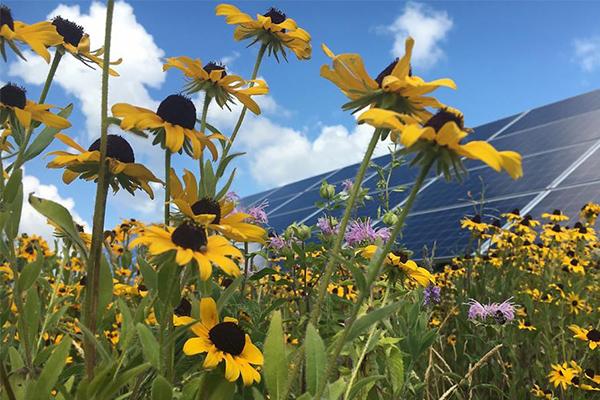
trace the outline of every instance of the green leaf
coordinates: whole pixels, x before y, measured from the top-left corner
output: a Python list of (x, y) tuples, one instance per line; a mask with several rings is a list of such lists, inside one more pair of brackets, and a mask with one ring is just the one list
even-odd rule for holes
[(109, 266), (105, 256), (101, 254), (101, 259), (99, 279), (99, 289), (98, 306), (97, 310), (98, 314), (98, 319), (101, 319), (102, 314), (105, 312), (107, 306), (113, 299), (113, 283), (111, 270)]
[(216, 186), (217, 180), (213, 171), (212, 162), (210, 160), (206, 160), (203, 170), (203, 174), (201, 184), (201, 188), (203, 188), (205, 196), (213, 198), (215, 197)]
[[(26, 150), (24, 154), (24, 160), (27, 161), (32, 159), (41, 153), (49, 146), (60, 129), (53, 128), (46, 126), (35, 138)], [(69, 105), (60, 111), (57, 115), (67, 119), (72, 112), (73, 108), (73, 104), (69, 104)]]
[(228, 381), (222, 378), (215, 387), (211, 388), (210, 392), (206, 398), (206, 400), (215, 400), (232, 399), (236, 389), (235, 383)]
[(353, 385), (349, 395), (349, 398), (354, 399), (358, 393), (358, 392), (364, 388), (369, 385), (372, 387), (372, 383), (373, 384), (378, 380), (379, 380), (386, 377), (382, 375), (372, 375), (363, 378), (358, 381)]
[[(265, 400), (265, 398), (261, 392), (255, 387), (253, 387), (252, 390), (252, 395), (254, 400)], [(303, 397), (302, 396), (297, 399), (299, 400)]]
[(282, 324), (282, 319), (280, 311), (273, 312), (269, 328), (264, 344), (264, 376), (266, 386), (272, 400), (284, 400), (285, 392), (287, 385), (288, 369), (284, 335)]
[(394, 394), (397, 395), (403, 387), (404, 383), (404, 365), (402, 352), (395, 346), (391, 348), (390, 353), (387, 358), (386, 362), (389, 374), (389, 376), (393, 389)]
[(221, 294), (219, 298), (216, 303), (217, 303), (217, 309), (220, 314), (223, 308), (227, 305), (228, 301), (235, 292), (240, 285), (244, 277), (240, 276), (232, 281), (229, 285)]
[(112, 381), (111, 384), (101, 391), (96, 397), (99, 399), (112, 399), (117, 392), (130, 381), (151, 367), (150, 363), (143, 363), (143, 364), (133, 367), (123, 372), (119, 372), (117, 378)]
[(346, 388), (346, 382), (343, 377), (338, 379), (338, 380), (328, 385), (328, 390), (327, 388), (328, 396), (329, 400), (338, 400), (341, 396)]
[(179, 304), (181, 295), (179, 287), (179, 273), (181, 269), (179, 266), (173, 263), (167, 263), (162, 265), (157, 275), (158, 281), (158, 297), (161, 302), (168, 305), (172, 308), (176, 308)]
[(230, 162), (235, 158), (241, 156), (245, 154), (247, 154), (243, 152), (238, 152), (240, 153), (233, 153), (229, 155), (222, 159), (217, 168), (216, 175), (217, 179), (218, 178), (222, 177), (225, 172), (226, 169)]
[(23, 188), (22, 184), (18, 185), (17, 193), (13, 202), (10, 204), (8, 218), (5, 223), (5, 231), (8, 238), (12, 240), (16, 238), (18, 234), (22, 211), (23, 203)]
[(220, 200), (223, 196), (225, 196), (229, 190), (230, 187), (233, 182), (234, 176), (235, 178), (236, 169), (233, 169), (233, 170), (225, 184), (220, 190), (218, 193), (215, 197), (216, 200)]
[(365, 276), (363, 271), (351, 262), (350, 261), (347, 265), (347, 266), (351, 272), (358, 289), (362, 292), (363, 291), (365, 291), (367, 287), (366, 280)]
[(307, 388), (310, 393), (314, 395), (316, 393), (317, 389), (327, 377), (325, 376), (326, 364), (326, 354), (325, 346), (319, 334), (310, 321), (307, 326), (305, 342), (305, 352), (306, 378)]
[(21, 356), (17, 350), (13, 347), (11, 346), (8, 351), (9, 355), (11, 370), (15, 371), (24, 367), (24, 362)]
[(18, 169), (12, 172), (6, 184), (4, 191), (4, 199), (6, 203), (13, 203), (18, 193), (20, 187), (22, 188), (22, 169)]
[(157, 274), (153, 267), (142, 257), (137, 258), (139, 267), (143, 277), (143, 282), (147, 287), (149, 289), (153, 291), (157, 290), (158, 283), (158, 279)]
[(399, 309), (403, 302), (396, 302), (384, 307), (374, 310), (358, 319), (352, 326), (350, 330), (346, 339), (347, 342), (351, 342), (359, 336), (368, 328), (375, 323), (395, 313)]
[(29, 198), (29, 202), (35, 210), (59, 226), (64, 233), (67, 234), (70, 239), (79, 246), (81, 250), (87, 253), (87, 249), (84, 245), (75, 226), (75, 224), (71, 215), (65, 207), (57, 203), (50, 200), (39, 198), (30, 193)]
[(22, 330), (27, 333), (27, 337), (23, 340), (27, 340), (30, 345), (33, 344), (34, 340), (37, 336), (41, 317), (41, 306), (39, 297), (37, 287), (32, 287), (27, 292), (24, 307), (24, 313), (25, 325)]
[(168, 381), (162, 375), (158, 375), (154, 380), (152, 384), (151, 392), (152, 400), (168, 400), (172, 399), (173, 395), (172, 387)]
[(41, 373), (35, 382), (27, 392), (26, 397), (27, 400), (41, 400), (50, 398), (51, 390), (54, 388), (63, 369), (66, 364), (67, 359), (71, 345), (71, 338), (64, 338), (55, 348), (45, 365)]
[(17, 287), (19, 292), (26, 291), (30, 288), (37, 279), (39, 275), (44, 264), (44, 257), (42, 251), (37, 251), (37, 257), (35, 261), (24, 266), (24, 267), (20, 274)]
[(160, 352), (160, 348), (158, 342), (148, 327), (142, 323), (138, 323), (136, 327), (137, 331), (142, 347), (143, 354), (145, 359), (153, 366), (158, 370), (160, 367), (159, 356)]

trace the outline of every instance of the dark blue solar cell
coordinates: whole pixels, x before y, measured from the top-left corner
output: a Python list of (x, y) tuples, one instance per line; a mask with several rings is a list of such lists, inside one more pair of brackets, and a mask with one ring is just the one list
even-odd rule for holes
[(596, 111), (585, 114), (569, 119), (557, 121), (549, 125), (539, 127), (505, 136), (501, 136), (490, 143), (499, 150), (513, 150), (517, 151), (523, 155), (527, 155), (533, 153), (567, 146), (592, 140), (600, 137), (600, 131), (597, 126), (600, 126), (600, 111)]
[(569, 187), (560, 187), (552, 191), (534, 207), (531, 213), (534, 218), (538, 218), (542, 213), (551, 212), (556, 209), (559, 209), (571, 218), (571, 223), (576, 222), (579, 212), (584, 205), (589, 202), (596, 202), (600, 203), (600, 183), (596, 182), (585, 185), (581, 185)]
[(538, 108), (534, 109), (514, 124), (504, 132), (500, 136), (523, 129), (527, 129), (541, 124), (545, 124), (550, 122), (595, 110), (600, 109), (600, 90), (596, 90), (588, 93), (573, 97)]
[(450, 182), (440, 179), (422, 191), (420, 200), (415, 204), (414, 211), (424, 210), (450, 206), (472, 200), (479, 201), (483, 198), (488, 199), (509, 195), (516, 195), (544, 189), (578, 158), (588, 147), (587, 143), (528, 157), (523, 159), (524, 176), (520, 179), (514, 180), (505, 172), (499, 173), (487, 167), (480, 168), (470, 171), (468, 176), (462, 183)]
[(281, 214), (277, 216), (269, 217), (269, 221), (268, 224), (275, 232), (280, 234), (285, 228), (294, 222), (299, 222), (308, 216), (312, 212), (315, 210), (308, 209), (306, 210), (302, 210), (291, 212), (292, 213)]
[[(415, 253), (414, 257), (418, 259), (423, 258), (423, 249), (427, 248), (430, 253), (435, 243), (435, 257), (448, 257), (462, 253), (466, 251), (470, 241), (470, 233), (460, 228), (460, 220), (466, 215), (473, 215), (478, 212), (471, 206), (464, 206), (455, 209), (438, 211), (414, 215), (410, 215), (407, 219), (402, 238), (398, 242)], [(530, 195), (499, 201), (494, 201), (486, 203), (483, 208), (484, 221), (516, 208), (522, 208), (536, 196)]]
[(285, 185), (281, 187), (275, 192), (268, 196), (269, 201), (271, 201), (282, 198), (289, 198), (302, 192), (310, 187), (314, 185), (320, 185), (321, 181), (327, 177), (331, 172), (326, 173), (304, 179), (300, 181), (295, 182)]
[(322, 200), (321, 196), (320, 198), (319, 188), (315, 188), (308, 191), (304, 193), (300, 196), (290, 201), (282, 206), (278, 209), (273, 212), (274, 216), (275, 215), (288, 212), (295, 210), (310, 208), (314, 207), (315, 202)]
[(600, 179), (600, 151), (596, 150), (595, 152), (573, 171), (561, 184), (561, 186), (565, 186), (575, 184), (588, 182), (598, 180)]
[(511, 116), (503, 118), (499, 120), (484, 124), (474, 128), (474, 130), (469, 136), (469, 140), (487, 140), (491, 136), (495, 134), (502, 129), (508, 124), (514, 120), (519, 114), (516, 114)]
[(260, 201), (266, 197), (272, 192), (277, 189), (269, 189), (269, 190), (261, 192), (251, 195), (245, 197), (240, 200), (242, 206), (247, 207), (249, 207)]

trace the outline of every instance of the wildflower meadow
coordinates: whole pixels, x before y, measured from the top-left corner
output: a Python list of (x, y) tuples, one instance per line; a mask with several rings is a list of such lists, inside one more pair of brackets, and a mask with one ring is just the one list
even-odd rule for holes
[[(465, 162), (476, 163), (517, 181), (524, 174), (519, 148), (500, 151), (487, 141), (472, 140), (461, 111), (437, 99), (437, 91), (457, 88), (452, 78), (424, 80), (412, 63), (414, 38), (405, 39), (403, 55), (376, 71), (368, 71), (363, 56), (314, 41), (302, 23), (278, 8), (218, 4), (207, 18), (223, 21), (217, 40), (238, 42), (254, 51), (252, 76), (240, 76), (191, 47), (187, 54), (166, 54), (160, 72), (178, 78), (181, 86), (152, 109), (129, 103), (109, 103), (108, 92), (120, 83), (119, 66), (128, 54), (112, 54), (111, 43), (127, 39), (113, 35), (114, 0), (106, 0), (105, 36), (92, 38), (78, 23), (60, 15), (49, 21), (21, 21), (9, 4), (0, 5), (0, 52), (5, 66), (11, 60), (44, 60), (47, 75), (39, 97), (13, 82), (3, 83), (0, 95), (0, 400), (60, 399), (247, 400), (320, 399), (600, 399), (600, 253), (596, 227), (600, 204), (583, 203), (579, 217), (567, 216), (561, 209), (549, 210), (538, 219), (517, 209), (505, 211), (495, 219), (476, 207), (459, 222), (472, 243), (463, 253), (447, 260), (408, 251), (403, 245), (402, 231), (427, 177), (433, 174), (456, 185), (466, 176)], [(245, 156), (234, 147), (245, 134), (245, 117), (262, 113), (259, 98), (271, 92), (261, 68), (268, 63), (284, 69), (310, 59), (314, 51), (323, 52), (330, 60), (318, 71), (339, 97), (339, 107), (373, 132), (355, 177), (337, 186), (322, 180), (317, 205), (324, 213), (314, 225), (294, 223), (282, 231), (271, 230), (264, 203), (249, 207), (232, 190), (238, 177), (232, 163)], [(101, 75), (101, 104), (97, 140), (78, 144), (70, 119), (74, 104), (46, 104), (66, 58), (74, 58)], [(77, 223), (65, 205), (24, 191), (24, 172), (29, 162), (42, 157), (48, 169), (60, 170), (65, 185), (82, 179), (93, 196), (91, 230)], [(122, 190), (133, 200), (157, 196), (160, 187), (161, 211), (148, 220), (124, 219), (116, 226), (107, 226), (107, 197)], [(394, 162), (378, 171), (380, 225), (357, 212), (370, 193), (362, 184), (379, 142), (387, 140)], [(414, 169), (416, 177), (401, 208), (387, 202), (389, 176), (403, 169)], [(54, 228), (53, 240), (20, 229), (26, 202)], [(135, 136), (147, 142), (162, 163), (141, 164), (130, 141)], [(235, 128), (229, 132), (208, 117), (211, 107), (236, 114)], [(186, 158), (194, 168), (175, 169), (173, 160)], [(202, 108), (198, 110), (189, 96), (202, 94)]]

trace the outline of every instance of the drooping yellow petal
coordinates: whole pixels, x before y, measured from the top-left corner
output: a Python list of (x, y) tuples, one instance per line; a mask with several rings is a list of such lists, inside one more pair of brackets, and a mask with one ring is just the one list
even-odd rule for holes
[(216, 325), (219, 321), (217, 310), (217, 306), (215, 300), (211, 297), (203, 297), (200, 301), (200, 312), (201, 320), (204, 326), (209, 330)]

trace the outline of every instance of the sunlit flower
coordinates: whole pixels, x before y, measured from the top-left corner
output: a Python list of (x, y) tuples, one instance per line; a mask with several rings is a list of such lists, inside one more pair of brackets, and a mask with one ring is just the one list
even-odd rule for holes
[(10, 121), (12, 129), (15, 129), (16, 120), (24, 128), (29, 128), (33, 120), (44, 124), (47, 126), (58, 129), (64, 129), (71, 126), (69, 121), (48, 111), (55, 106), (44, 104), (38, 104), (26, 98), (26, 93), (25, 89), (14, 84), (9, 83), (0, 88), (0, 125), (6, 121)]
[(569, 306), (569, 311), (570, 313), (578, 315), (580, 311), (585, 310), (586, 306), (585, 300), (583, 300), (575, 293), (570, 292), (567, 296), (566, 300)]
[(568, 366), (566, 362), (562, 364), (551, 364), (552, 369), (548, 375), (549, 381), (553, 385), (558, 388), (559, 384), (564, 391), (571, 383), (572, 378), (576, 375), (576, 371)]
[(218, 201), (210, 197), (200, 197), (198, 194), (198, 187), (196, 179), (192, 172), (185, 169), (183, 179), (185, 186), (184, 187), (172, 168), (170, 172), (171, 186), (171, 195), (172, 201), (184, 215), (199, 224), (219, 232), (233, 240), (244, 242), (255, 242), (264, 243), (266, 233), (265, 228), (246, 222), (253, 217), (249, 214), (241, 212), (235, 210), (235, 204), (224, 200)]
[(113, 104), (112, 111), (113, 115), (122, 119), (120, 125), (121, 129), (128, 131), (143, 131), (148, 130), (155, 136), (153, 144), (160, 143), (162, 147), (173, 152), (179, 152), (182, 148), (191, 156), (196, 159), (201, 157), (204, 146), (208, 148), (215, 161), (218, 156), (216, 145), (210, 140), (217, 139), (225, 139), (222, 135), (218, 134), (205, 135), (195, 129), (196, 119), (196, 109), (192, 101), (188, 98), (178, 94), (167, 96), (160, 104), (156, 113), (148, 109), (124, 103)]
[(536, 327), (532, 325), (530, 321), (524, 319), (520, 319), (518, 323), (518, 329), (522, 330), (535, 331), (538, 329)]
[(232, 25), (237, 25), (234, 32), (234, 36), (235, 40), (239, 41), (248, 39), (252, 40), (251, 45), (258, 42), (266, 47), (268, 54), (273, 54), (277, 60), (280, 53), (287, 60), (286, 49), (292, 50), (299, 60), (310, 59), (312, 51), (310, 33), (299, 27), (293, 19), (289, 18), (281, 11), (272, 7), (264, 14), (258, 14), (255, 20), (249, 15), (240, 11), (237, 7), (229, 4), (221, 4), (216, 7), (216, 15), (226, 17), (226, 23)]
[(449, 171), (450, 167), (454, 168), (455, 174), (459, 175), (464, 172), (460, 157), (479, 160), (485, 163), (497, 172), (504, 170), (514, 179), (522, 177), (521, 155), (513, 151), (499, 151), (486, 141), (472, 141), (465, 144), (459, 143), (469, 134), (470, 130), (464, 127), (464, 118), (461, 112), (446, 106), (423, 124), (414, 118), (388, 110), (377, 108), (370, 109), (361, 114), (358, 119), (359, 123), (365, 122), (375, 127), (388, 129), (392, 131), (391, 138), (412, 151), (429, 151), (438, 161), (438, 171), (449, 178)]
[(568, 327), (575, 335), (572, 337), (588, 342), (589, 348), (593, 350), (600, 346), (600, 331), (594, 328), (586, 329), (578, 326), (578, 325), (573, 324)]
[(398, 112), (416, 117), (420, 120), (425, 120), (431, 116), (426, 107), (442, 108), (442, 104), (436, 98), (424, 96), (441, 87), (457, 88), (451, 79), (441, 79), (430, 82), (426, 82), (421, 78), (412, 74), (411, 61), (414, 40), (410, 37), (406, 39), (404, 57), (395, 60), (378, 74), (375, 79), (371, 78), (366, 70), (362, 58), (357, 54), (344, 54), (336, 55), (326, 45), (321, 46), (326, 55), (332, 59), (331, 67), (324, 64), (321, 68), (321, 76), (329, 80), (337, 86), (351, 101), (343, 106), (344, 109), (357, 111), (366, 107), (374, 106)]
[[(155, 177), (153, 173), (141, 164), (136, 163), (133, 149), (125, 139), (117, 135), (107, 135), (107, 165), (110, 176), (109, 183), (115, 192), (121, 187), (133, 194), (138, 189), (142, 189), (153, 199), (153, 191), (149, 183), (153, 182), (162, 183), (159, 179)], [(55, 137), (78, 152), (74, 154), (66, 151), (54, 151), (49, 154), (56, 156), (46, 167), (51, 168), (64, 168), (63, 181), (68, 184), (78, 177), (87, 180), (97, 180), (100, 166), (100, 139), (98, 139), (86, 150), (68, 136), (56, 133)]]
[(260, 114), (260, 109), (258, 104), (250, 97), (256, 95), (263, 95), (268, 93), (268, 87), (264, 81), (259, 79), (253, 80), (245, 80), (239, 76), (227, 73), (225, 67), (217, 63), (211, 62), (203, 66), (201, 60), (182, 56), (176, 57), (168, 58), (163, 66), (163, 70), (165, 71), (171, 68), (177, 68), (183, 72), (188, 81), (185, 87), (185, 91), (189, 94), (204, 91), (209, 98), (214, 98), (220, 107), (229, 106), (228, 104), (235, 98), (251, 111), (256, 114)]
[(30, 263), (36, 260), (40, 251), (44, 258), (45, 257), (51, 257), (54, 253), (50, 249), (46, 241), (41, 237), (34, 234), (30, 235), (24, 234), (19, 237), (19, 244), (18, 248), (17, 257), (25, 259), (29, 263)]
[(554, 398), (552, 391), (548, 390), (544, 390), (539, 386), (535, 383), (533, 387), (532, 386), (531, 392), (535, 397), (540, 398), (546, 400), (553, 400)]
[(4, 5), (0, 5), (0, 53), (5, 61), (7, 60), (5, 49), (5, 44), (8, 44), (19, 57), (25, 59), (18, 47), (16, 41), (25, 43), (36, 53), (42, 57), (48, 62), (50, 62), (50, 54), (47, 49), (47, 47), (58, 45), (63, 41), (62, 37), (58, 34), (56, 28), (51, 23), (46, 21), (28, 25), (22, 22), (14, 20), (10, 8)]
[[(391, 252), (386, 256), (385, 263), (388, 265), (394, 266), (400, 269), (405, 274), (408, 279), (421, 286), (426, 287), (431, 284), (435, 283), (435, 278), (427, 269), (418, 266), (415, 261), (409, 259), (405, 253), (401, 252)], [(361, 256), (367, 259), (371, 259), (379, 248), (375, 245), (370, 245), (363, 248), (360, 252)]]
[(349, 246), (365, 245), (372, 244), (379, 240), (385, 243), (390, 237), (391, 233), (389, 228), (372, 228), (370, 217), (365, 219), (358, 219), (353, 221), (349, 224), (346, 232), (344, 238), (346, 242)]
[(252, 342), (250, 338), (238, 324), (236, 319), (225, 317), (223, 322), (219, 322), (216, 302), (210, 296), (200, 299), (200, 311), (201, 321), (191, 326), (192, 332), (197, 336), (186, 341), (183, 347), (184, 354), (190, 356), (202, 353), (207, 353), (203, 364), (203, 368), (212, 369), (218, 366), (221, 362), (225, 361), (225, 377), (229, 382), (234, 382), (241, 376), (245, 386), (251, 385), (255, 382), (260, 382), (261, 378), (259, 373), (253, 365), (262, 365), (264, 361), (262, 353)]
[(551, 213), (542, 213), (542, 218), (548, 219), (548, 220), (556, 223), (557, 222), (561, 222), (566, 221), (570, 218), (569, 217), (562, 213), (560, 209), (556, 209)]
[(478, 320), (485, 323), (488, 319), (492, 319), (496, 323), (501, 325), (514, 320), (515, 312), (514, 304), (509, 299), (501, 303), (495, 303), (483, 304), (473, 299), (471, 299), (467, 305), (469, 305), (468, 318), (472, 320)]
[(241, 273), (239, 267), (230, 257), (241, 260), (243, 254), (222, 236), (214, 235), (208, 236), (205, 229), (188, 222), (184, 222), (175, 228), (171, 227), (149, 226), (135, 238), (131, 242), (129, 247), (133, 248), (139, 245), (145, 245), (150, 255), (155, 256), (169, 252), (174, 252), (177, 265), (184, 266), (193, 260), (199, 268), (201, 280), (208, 280), (212, 273), (212, 264), (216, 265), (227, 274), (238, 277)]
[[(78, 60), (90, 67), (90, 63), (95, 64), (102, 68), (105, 61), (103, 57), (104, 51), (104, 47), (94, 50), (90, 50), (90, 40), (89, 35), (84, 32), (84, 28), (73, 22), (59, 16), (52, 20), (52, 25), (56, 27), (56, 30), (63, 40), (60, 46)], [(123, 61), (119, 59), (115, 61), (109, 61), (109, 65), (118, 65)], [(119, 74), (111, 68), (109, 68), (109, 74), (113, 76), (119, 76)]]

